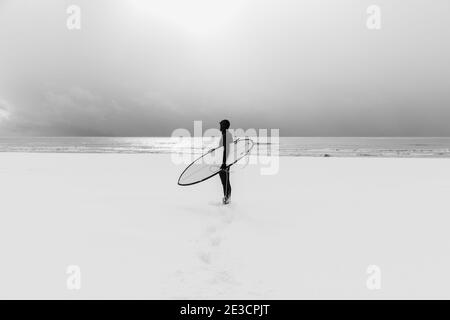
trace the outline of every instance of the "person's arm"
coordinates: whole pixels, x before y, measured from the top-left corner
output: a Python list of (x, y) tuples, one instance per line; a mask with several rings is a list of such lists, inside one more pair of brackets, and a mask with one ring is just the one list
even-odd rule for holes
[(223, 152), (223, 159), (221, 169), (225, 169), (226, 168), (227, 152), (227, 148), (228, 144), (226, 140), (226, 132), (225, 130), (222, 134), (222, 140), (224, 149)]

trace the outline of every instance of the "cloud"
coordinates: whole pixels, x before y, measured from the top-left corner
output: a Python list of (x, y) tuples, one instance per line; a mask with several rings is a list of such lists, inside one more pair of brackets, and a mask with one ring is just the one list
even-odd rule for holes
[[(229, 118), (233, 125), (243, 128), (279, 128), (282, 135), (328, 135), (337, 136), (360, 135), (450, 135), (450, 96), (447, 91), (450, 84), (449, 44), (438, 39), (448, 39), (450, 35), (446, 16), (448, 0), (435, 1), (431, 9), (423, 1), (413, 0), (407, 10), (400, 4), (392, 6), (392, 14), (406, 19), (391, 19), (381, 32), (368, 32), (365, 26), (364, 13), (348, 0), (338, 4), (334, 1), (250, 0), (248, 8), (241, 11), (221, 30), (214, 27), (217, 17), (227, 12), (206, 0), (197, 0), (203, 10), (185, 9), (184, 1), (159, 0), (141, 1), (146, 10), (124, 1), (115, 0), (81, 1), (85, 12), (89, 13), (89, 23), (79, 31), (70, 32), (65, 27), (65, 1), (48, 0), (37, 6), (29, 6), (26, 0), (7, 1), (0, 11), (0, 37), (4, 50), (0, 50), (0, 92), (14, 108), (2, 108), (0, 127), (24, 135), (170, 135), (175, 128), (192, 128), (192, 120), (203, 120), (205, 127), (216, 127), (219, 119)], [(214, 30), (214, 37), (193, 35), (178, 26), (199, 23), (207, 34)], [(165, 15), (177, 17), (179, 25), (175, 25), (163, 18), (156, 18), (152, 9), (157, 4)], [(413, 23), (423, 18), (424, 9), (431, 23), (417, 24)]]
[(65, 88), (57, 85), (47, 85), (43, 90), (20, 101), (16, 101), (14, 112), (14, 117), (11, 117), (11, 106), (4, 101), (0, 106), (0, 124), (2, 119), (8, 120), (7, 124), (2, 126), (2, 133), (25, 135), (45, 136), (49, 135), (66, 136), (142, 136), (170, 134), (179, 121), (181, 112), (177, 103), (172, 101), (163, 93), (145, 91), (139, 92), (130, 92), (124, 96), (123, 92), (100, 92), (77, 86)]

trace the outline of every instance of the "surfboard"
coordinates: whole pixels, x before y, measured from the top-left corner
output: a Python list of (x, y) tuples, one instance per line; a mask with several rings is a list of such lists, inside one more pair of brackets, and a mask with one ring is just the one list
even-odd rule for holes
[[(193, 185), (204, 181), (218, 174), (221, 170), (223, 151), (223, 146), (221, 146), (210, 150), (194, 161), (182, 172), (178, 180), (178, 185), (185, 186)], [(254, 145), (253, 141), (249, 138), (242, 138), (234, 141), (233, 143), (229, 144), (229, 152), (226, 163), (227, 167), (230, 167), (249, 154)]]

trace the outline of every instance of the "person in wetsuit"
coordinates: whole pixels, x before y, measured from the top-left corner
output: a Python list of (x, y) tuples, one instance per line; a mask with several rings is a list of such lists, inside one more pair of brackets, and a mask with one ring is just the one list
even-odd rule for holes
[(230, 174), (230, 168), (226, 164), (227, 159), (230, 149), (234, 143), (232, 134), (229, 131), (230, 123), (227, 119), (220, 121), (220, 130), (222, 134), (219, 146), (223, 146), (223, 153), (221, 169), (219, 173), (223, 189), (223, 195), (224, 193), (223, 202), (224, 204), (228, 204), (231, 199), (231, 195)]

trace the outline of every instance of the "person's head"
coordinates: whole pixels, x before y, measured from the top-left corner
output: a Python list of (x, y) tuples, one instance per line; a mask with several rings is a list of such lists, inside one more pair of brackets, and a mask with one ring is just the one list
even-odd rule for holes
[(230, 122), (228, 120), (224, 119), (225, 120), (220, 121), (220, 131), (223, 131), (229, 129), (230, 125)]

